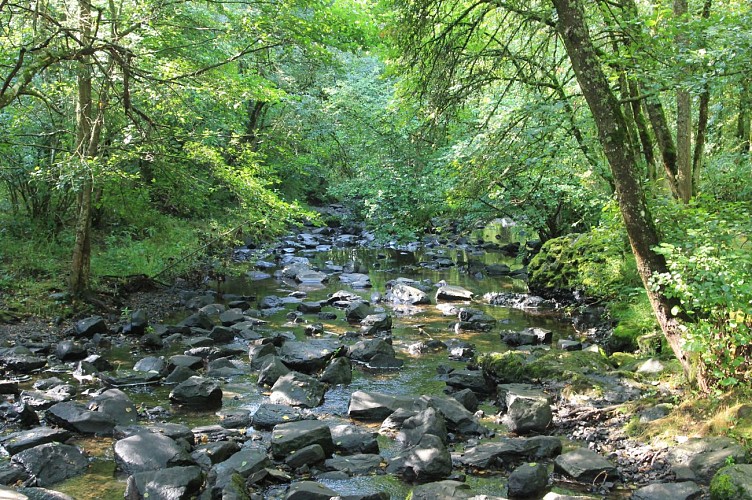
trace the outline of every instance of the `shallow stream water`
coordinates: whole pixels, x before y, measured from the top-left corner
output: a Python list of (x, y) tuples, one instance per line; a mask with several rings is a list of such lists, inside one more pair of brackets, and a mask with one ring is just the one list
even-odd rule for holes
[[(524, 282), (505, 277), (481, 277), (473, 274), (473, 269), (490, 264), (505, 263), (514, 269), (519, 263), (492, 252), (470, 252), (453, 249), (411, 252), (396, 250), (349, 248), (315, 253), (301, 253), (323, 270), (337, 266), (368, 274), (373, 286), (367, 289), (352, 289), (334, 277), (321, 286), (305, 286), (272, 278), (257, 280), (246, 277), (234, 278), (224, 283), (223, 293), (261, 298), (268, 295), (286, 296), (297, 291), (307, 292), (306, 301), (317, 301), (340, 289), (354, 291), (368, 300), (374, 292), (384, 293), (387, 281), (400, 277), (435, 283), (442, 280), (451, 285), (458, 285), (473, 291), (477, 299), (467, 305), (482, 310), (497, 319), (497, 324), (489, 332), (456, 332), (453, 326), (456, 318), (444, 316), (435, 304), (409, 307), (378, 304), (393, 316), (392, 340), (397, 355), (406, 362), (401, 370), (375, 372), (354, 364), (353, 381), (349, 386), (334, 387), (327, 392), (324, 404), (312, 411), (327, 420), (349, 422), (347, 412), (350, 394), (358, 390), (404, 395), (441, 394), (446, 384), (437, 375), (437, 366), (465, 367), (466, 362), (450, 361), (446, 350), (411, 356), (407, 349), (411, 345), (431, 338), (446, 342), (455, 339), (473, 343), (478, 354), (504, 349), (500, 339), (500, 331), (539, 327), (552, 330), (555, 338), (574, 334), (571, 324), (559, 318), (532, 315), (516, 310), (488, 305), (479, 300), (486, 292), (525, 292)], [(78, 499), (121, 499), (125, 488), (125, 477), (116, 473), (111, 439), (82, 438), (75, 442), (94, 458), (89, 473), (53, 487)], [(217, 424), (220, 420), (215, 412), (186, 412), (169, 407), (168, 396), (171, 388), (163, 385), (123, 388), (143, 411), (159, 406), (170, 410), (170, 416), (158, 420), (180, 423), (193, 427)], [(386, 491), (395, 499), (406, 498), (411, 486), (390, 475), (374, 475), (322, 482), (342, 495)], [(253, 413), (260, 404), (268, 401), (268, 394), (256, 385), (256, 375), (246, 375), (224, 381), (223, 410), (238, 409)], [(267, 317), (269, 329), (293, 332), (298, 339), (305, 339), (303, 329), (307, 323), (322, 323), (327, 336), (336, 337), (354, 328), (345, 322), (339, 310), (337, 320), (323, 321), (312, 315), (303, 315), (304, 323), (291, 322), (287, 314), (297, 306), (293, 303)], [(504, 478), (491, 474), (466, 478), (476, 494), (502, 495)], [(103, 355), (123, 368), (131, 368), (140, 357), (154, 354), (116, 347)], [(399, 450), (391, 439), (379, 437), (382, 457), (389, 458)], [(438, 271), (420, 264), (438, 259), (449, 259), (454, 264)], [(500, 428), (493, 422), (494, 406), (482, 405), (487, 415), (481, 422), (489, 427)], [(252, 262), (238, 265), (241, 271), (254, 271)], [(182, 352), (184, 348), (177, 346), (173, 351), (158, 353), (167, 356)], [(274, 498), (279, 492), (269, 489), (265, 497)], [(247, 436), (254, 433), (254, 429), (245, 429)]]

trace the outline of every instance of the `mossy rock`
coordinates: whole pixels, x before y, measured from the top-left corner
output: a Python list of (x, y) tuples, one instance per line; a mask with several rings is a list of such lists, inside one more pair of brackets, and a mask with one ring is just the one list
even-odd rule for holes
[(586, 375), (592, 373), (600, 374), (612, 371), (614, 367), (602, 353), (589, 351), (551, 351), (532, 361), (525, 367), (525, 372), (528, 378), (567, 381), (571, 379), (572, 374)]
[(501, 353), (496, 352), (483, 354), (478, 360), (485, 376), (500, 383), (511, 383), (518, 382), (526, 378), (525, 370), (526, 360), (526, 356), (521, 353), (514, 351), (509, 351)]
[(715, 474), (710, 484), (710, 494), (711, 500), (752, 500), (752, 464), (741, 464), (739, 465), (730, 465), (722, 468)]

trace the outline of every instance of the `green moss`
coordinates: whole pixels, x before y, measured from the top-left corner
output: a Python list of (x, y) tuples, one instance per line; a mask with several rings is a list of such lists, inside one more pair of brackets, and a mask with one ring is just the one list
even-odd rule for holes
[(485, 375), (500, 383), (510, 383), (519, 381), (525, 377), (525, 357), (520, 353), (512, 351), (501, 353), (494, 352), (483, 354), (478, 361)]
[(751, 500), (752, 496), (749, 490), (749, 486), (745, 484), (749, 473), (748, 467), (734, 465), (730, 465), (723, 468), (715, 474), (710, 484), (710, 494), (711, 500)]
[(570, 351), (566, 352), (552, 351), (530, 362), (526, 367), (525, 371), (529, 378), (565, 381), (572, 380), (573, 374), (585, 375), (592, 373), (605, 373), (610, 371), (614, 368), (606, 357), (599, 352), (585, 351)]

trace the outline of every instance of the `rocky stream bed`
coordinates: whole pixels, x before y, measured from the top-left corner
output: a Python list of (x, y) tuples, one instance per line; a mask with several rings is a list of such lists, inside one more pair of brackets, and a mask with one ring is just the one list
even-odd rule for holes
[(524, 271), (513, 257), (520, 245), (500, 247), (434, 241), (398, 248), (369, 249), (367, 234), (308, 228), (289, 236), (268, 252), (238, 248), (234, 258), (248, 267), (246, 276), (224, 282), (221, 289), (190, 290), (180, 286), (131, 296), (121, 315), (90, 316), (59, 326), (30, 322), (15, 326), (2, 325), (0, 443), (6, 455), (0, 467), (0, 498), (279, 499), (494, 498), (580, 498), (688, 499), (709, 497), (708, 484), (720, 468), (736, 463), (737, 475), (748, 477), (745, 449), (729, 438), (689, 439), (662, 447), (632, 441), (623, 429), (634, 418), (647, 421), (665, 417), (671, 405), (661, 403), (631, 415), (625, 408), (649, 394), (681, 399), (659, 376), (665, 368), (659, 360), (608, 357), (597, 343), (609, 334), (596, 309), (587, 309), (573, 321), (557, 310), (555, 303), (525, 294)]

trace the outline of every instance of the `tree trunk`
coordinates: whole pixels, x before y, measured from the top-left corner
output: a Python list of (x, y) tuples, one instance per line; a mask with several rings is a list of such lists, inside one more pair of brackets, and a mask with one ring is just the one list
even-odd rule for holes
[(740, 151), (743, 159), (747, 158), (750, 151), (750, 140), (752, 101), (752, 96), (750, 90), (750, 86), (747, 81), (743, 81), (740, 88), (739, 109), (737, 120), (737, 137), (740, 143)]
[[(691, 136), (692, 124), (691, 95), (682, 85), (676, 90), (676, 120), (677, 172), (677, 189), (678, 197), (683, 203), (688, 203), (693, 191), (692, 184), (693, 179), (692, 168), (692, 149)], [(674, 0), (674, 16), (679, 20), (687, 16), (688, 9), (688, 0)], [(680, 57), (686, 49), (687, 42), (685, 36), (680, 34), (676, 40), (676, 52)], [(688, 71), (685, 68), (682, 72), (686, 75)]]
[[(710, 94), (709, 83), (705, 83), (703, 90), (700, 96), (698, 114), (698, 119), (692, 165), (692, 173), (693, 177), (692, 186), (692, 195), (698, 195), (698, 188), (700, 180), (700, 174), (702, 169), (705, 146), (707, 138), (707, 133), (709, 117), (709, 110)], [(701, 16), (704, 20), (709, 18), (712, 5), (712, 0), (705, 0)]]
[[(76, 116), (76, 154), (81, 172), (81, 183), (78, 198), (78, 208), (75, 233), (76, 237), (73, 252), (70, 278), (69, 282), (70, 292), (75, 296), (80, 296), (87, 290), (89, 282), (91, 249), (91, 215), (93, 184), (89, 161), (96, 152), (95, 136), (93, 122), (92, 82), (90, 62), (90, 56), (82, 56), (78, 64)], [(88, 43), (91, 38), (91, 5), (88, 0), (79, 0), (79, 24), (82, 42)]]
[[(581, 89), (591, 111), (598, 129), (599, 137), (613, 174), (618, 202), (638, 269), (657, 319), (668, 342), (689, 379), (693, 373), (689, 357), (683, 348), (682, 326), (678, 318), (672, 314), (673, 302), (659, 292), (652, 289), (649, 284), (651, 277), (656, 273), (665, 273), (667, 269), (665, 259), (651, 249), (660, 242), (648, 208), (643, 188), (637, 176), (639, 170), (636, 149), (629, 139), (626, 122), (620, 104), (611, 89), (598, 57), (587, 26), (581, 0), (551, 0), (558, 14), (557, 30), (564, 43)], [(702, 388), (707, 389), (702, 375), (698, 373), (698, 381)]]

